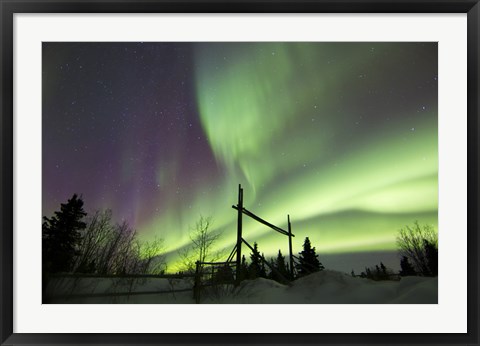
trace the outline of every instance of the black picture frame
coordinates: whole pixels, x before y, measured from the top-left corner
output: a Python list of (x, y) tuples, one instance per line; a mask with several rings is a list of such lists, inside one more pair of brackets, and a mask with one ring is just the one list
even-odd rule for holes
[[(0, 0), (1, 22), (1, 143), (0, 176), (1, 206), (0, 210), (1, 230), (1, 307), (0, 340), (2, 345), (94, 345), (186, 345), (207, 344), (240, 345), (285, 344), (289, 345), (394, 344), (479, 345), (479, 256), (478, 198), (479, 192), (478, 175), (479, 91), (479, 26), (480, 6), (477, 0), (325, 0), (198, 0), (102, 0), (96, 1), (36, 0)], [(468, 29), (468, 132), (468, 243), (467, 247), (468, 265), (468, 284), (467, 334), (413, 334), (409, 333), (399, 334), (315, 334), (224, 334), (220, 333), (198, 334), (111, 334), (107, 333), (97, 334), (22, 334), (13, 332), (13, 234), (14, 230), (13, 217), (13, 182), (15, 178), (13, 167), (14, 152), (13, 141), (13, 34), (13, 17), (15, 13), (157, 13), (343, 13), (467, 13)]]

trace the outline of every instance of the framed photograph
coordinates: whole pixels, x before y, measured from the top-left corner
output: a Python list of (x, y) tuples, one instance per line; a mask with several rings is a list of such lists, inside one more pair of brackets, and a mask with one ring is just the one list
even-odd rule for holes
[(478, 345), (478, 96), (479, 58), (478, 19), (480, 9), (477, 1), (410, 2), (375, 1), (249, 2), (154, 1), (142, 2), (2, 1), (2, 109), (1, 204), (2, 345), (41, 344), (396, 344)]

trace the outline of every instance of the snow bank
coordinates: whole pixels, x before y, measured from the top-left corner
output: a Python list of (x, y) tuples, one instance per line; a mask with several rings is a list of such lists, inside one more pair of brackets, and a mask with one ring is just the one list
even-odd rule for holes
[(270, 280), (260, 278), (243, 282), (234, 295), (220, 299), (208, 299), (207, 303), (232, 303), (259, 304), (263, 303), (272, 304), (381, 304), (397, 303), (418, 304), (437, 304), (438, 278), (414, 277), (405, 277), (398, 281), (377, 281), (356, 277), (335, 271), (325, 270), (299, 279), (293, 282), (291, 286), (280, 284)]
[[(296, 280), (290, 286), (281, 284), (271, 280), (261, 278), (243, 281), (239, 287), (225, 286), (204, 289), (202, 293), (202, 303), (217, 304), (221, 303), (236, 304), (388, 304), (436, 304), (438, 300), (438, 278), (414, 277), (405, 277), (398, 281), (373, 281), (330, 270), (325, 270)], [(105, 279), (91, 278), (73, 279), (54, 280), (49, 286), (48, 291), (58, 297), (51, 302), (56, 303), (127, 303), (194, 304), (193, 291), (187, 289), (192, 289), (192, 281), (187, 279), (169, 279), (151, 278), (134, 282), (124, 279)], [(123, 295), (95, 297), (80, 297), (76, 295), (113, 293), (134, 292), (128, 296)], [(170, 292), (173, 290), (188, 290), (184, 292)], [(167, 293), (151, 294), (156, 291), (161, 291)], [(149, 294), (137, 294), (141, 292)]]

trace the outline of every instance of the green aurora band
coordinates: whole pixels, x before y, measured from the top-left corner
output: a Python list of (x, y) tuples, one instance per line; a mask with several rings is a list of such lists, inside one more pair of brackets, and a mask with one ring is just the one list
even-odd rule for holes
[[(304, 238), (308, 235), (319, 254), (387, 250), (395, 250), (395, 236), (400, 228), (417, 220), (437, 227), (438, 191), (437, 104), (434, 98), (429, 107), (407, 104), (400, 106), (399, 99), (387, 108), (388, 100), (381, 101), (382, 107), (365, 103), (361, 94), (378, 90), (384, 84), (405, 83), (397, 66), (402, 66), (402, 61), (416, 52), (417, 46), (397, 44), (287, 43), (245, 43), (217, 44), (195, 45), (195, 77), (198, 109), (202, 125), (223, 177), (221, 181), (213, 181), (206, 177), (190, 195), (191, 203), (180, 210), (176, 204), (160, 217), (140, 227), (150, 235), (163, 229), (174, 229), (182, 231), (166, 233), (166, 244), (177, 244), (168, 249), (172, 254), (189, 243), (188, 230), (201, 215), (213, 217), (215, 229), (222, 232), (219, 248), (232, 249), (236, 238), (236, 212), (230, 207), (237, 201), (237, 187), (240, 182), (244, 188), (245, 207), (261, 217), (285, 229), (288, 213), (291, 218), (294, 235), (294, 252), (300, 251)], [(252, 243), (258, 241), (260, 250), (269, 256), (281, 249), (284, 254), (288, 253), (287, 238), (244, 217), (244, 237)], [(162, 184), (174, 174), (173, 167), (159, 167), (157, 177)], [(383, 54), (394, 58), (377, 59)], [(401, 96), (393, 94), (392, 100)]]

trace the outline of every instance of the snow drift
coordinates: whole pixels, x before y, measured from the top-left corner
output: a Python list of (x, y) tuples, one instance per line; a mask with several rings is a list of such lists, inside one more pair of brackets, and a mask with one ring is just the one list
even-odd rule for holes
[(415, 277), (405, 277), (398, 281), (377, 281), (356, 277), (352, 277), (346, 274), (334, 271), (324, 270), (299, 279), (293, 282), (291, 286), (283, 285), (271, 280), (260, 278), (250, 281), (243, 282), (236, 293), (231, 296), (209, 301), (211, 303), (252, 303), (283, 304), (287, 303), (296, 304), (381, 304), (396, 303), (419, 304), (437, 304), (437, 288), (438, 282), (437, 278)]
[[(244, 281), (236, 288), (227, 285), (213, 288), (203, 288), (201, 302), (209, 304), (436, 304), (438, 300), (438, 278), (420, 277), (404, 277), (397, 281), (377, 281), (356, 277), (330, 270), (324, 270), (296, 280), (289, 285), (284, 285), (274, 281), (262, 278)], [(190, 279), (158, 279), (154, 278), (144, 279), (140, 282), (122, 282), (123, 279), (111, 279), (85, 278), (81, 279), (57, 279), (49, 285), (49, 292), (52, 297), (51, 303), (105, 303), (194, 304), (193, 292), (187, 290), (193, 286)], [(78, 295), (99, 294), (113, 294), (100, 297), (82, 297)], [(132, 292), (132, 295), (114, 295), (123, 292)], [(155, 294), (155, 290), (168, 293)], [(182, 292), (170, 292), (173, 290)]]

